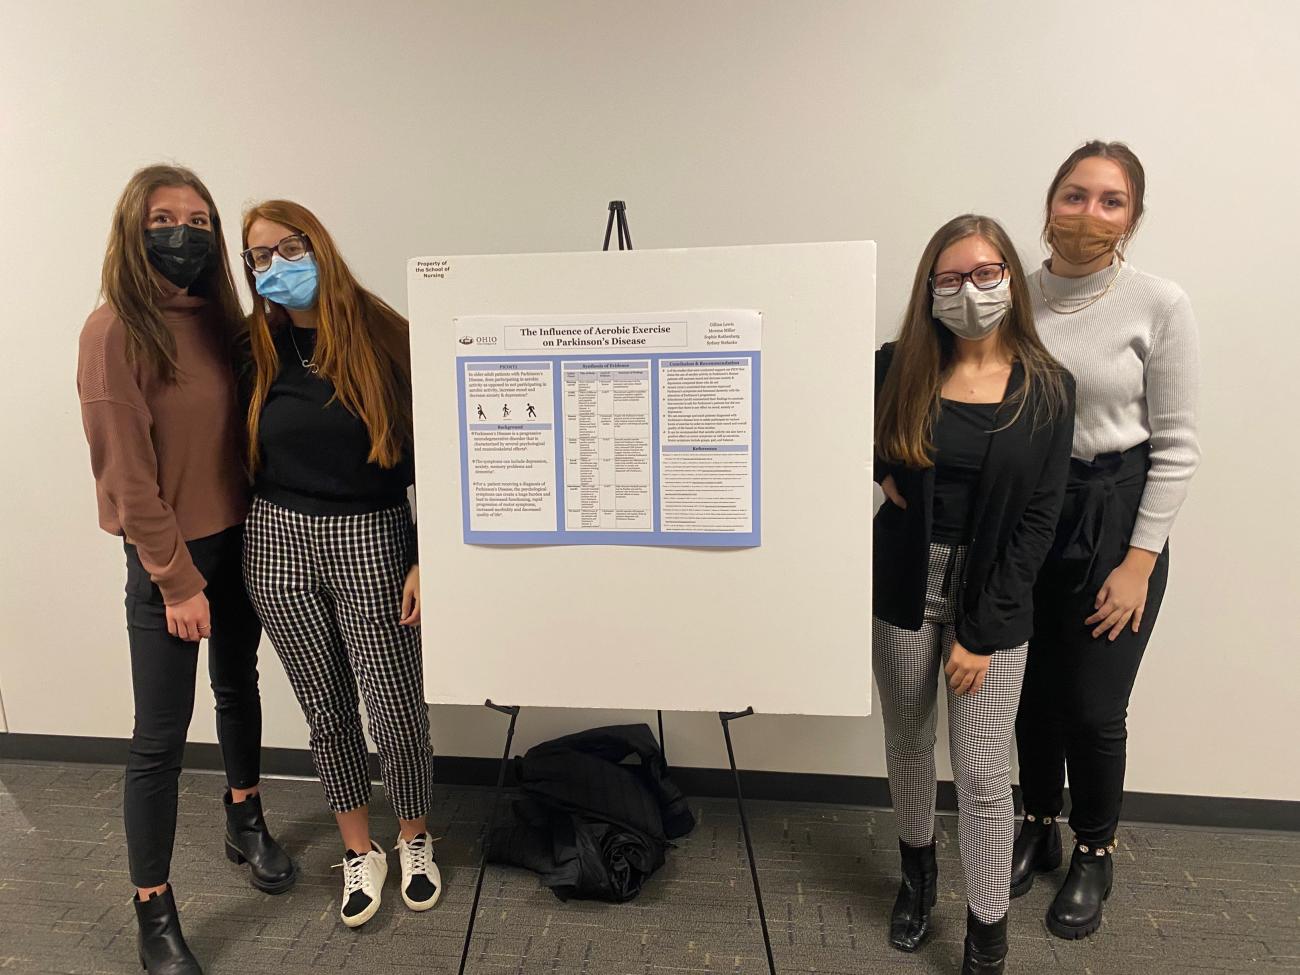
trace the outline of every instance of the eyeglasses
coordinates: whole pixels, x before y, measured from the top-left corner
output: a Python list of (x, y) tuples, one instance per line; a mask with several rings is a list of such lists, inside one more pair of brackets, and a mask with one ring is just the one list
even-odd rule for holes
[(270, 268), (273, 257), (277, 254), (289, 261), (300, 261), (310, 250), (310, 239), (304, 234), (291, 234), (278, 241), (276, 245), (269, 247), (263, 246), (248, 248), (240, 254), (248, 268), (255, 272), (261, 272)]
[(1008, 267), (1007, 263), (986, 263), (975, 268), (968, 272), (947, 272), (937, 275), (931, 275), (929, 281), (932, 294), (936, 296), (950, 296), (959, 293), (967, 279), (979, 290), (990, 290), (997, 287), (1005, 280)]

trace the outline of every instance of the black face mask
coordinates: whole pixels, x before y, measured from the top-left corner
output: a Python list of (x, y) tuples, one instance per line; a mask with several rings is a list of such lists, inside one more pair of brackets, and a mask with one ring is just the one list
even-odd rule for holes
[(188, 225), (170, 227), (152, 228), (145, 231), (147, 257), (151, 265), (159, 271), (163, 277), (177, 287), (184, 289), (189, 287), (204, 269), (213, 250), (214, 236), (210, 230)]

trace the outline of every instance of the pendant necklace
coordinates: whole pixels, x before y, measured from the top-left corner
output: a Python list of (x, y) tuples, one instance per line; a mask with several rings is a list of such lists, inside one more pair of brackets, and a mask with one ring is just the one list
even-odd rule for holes
[(308, 358), (303, 356), (296, 340), (294, 327), (289, 325), (291, 341), (303, 368), (313, 374), (319, 374), (319, 367), (315, 362)]

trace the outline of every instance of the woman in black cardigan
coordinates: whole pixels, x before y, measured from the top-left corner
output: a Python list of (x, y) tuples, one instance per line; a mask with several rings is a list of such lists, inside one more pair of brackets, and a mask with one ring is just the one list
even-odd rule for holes
[(1004, 230), (990, 218), (964, 214), (938, 229), (921, 258), (899, 340), (876, 353), (876, 478), (887, 497), (874, 522), (873, 601), (873, 668), (880, 691), (891, 791), (900, 837), (903, 878), (891, 921), (891, 945), (914, 952), (928, 935), (937, 877), (934, 840), (936, 683), (941, 666), (947, 680), (951, 755), (959, 802), (959, 838), (969, 904), (963, 973), (1001, 973), (1006, 957), (1006, 921), (1014, 828), (1009, 755), (1033, 618), (1032, 586), (1051, 543), (1063, 498), (1073, 430), (1073, 380), (1038, 341), (1021, 265)]

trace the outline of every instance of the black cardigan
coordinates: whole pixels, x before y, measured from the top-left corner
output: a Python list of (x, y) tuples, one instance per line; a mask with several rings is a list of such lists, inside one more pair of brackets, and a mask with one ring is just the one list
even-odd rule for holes
[[(1004, 429), (1013, 409), (1003, 401), (974, 498), (974, 532), (967, 559), (966, 578), (956, 623), (956, 639), (970, 652), (985, 654), (1026, 643), (1033, 630), (1032, 587), (1054, 539), (1066, 488), (1074, 426), (1074, 380), (1066, 373), (1067, 409), (1052, 421), (1035, 428), (1033, 399), (1027, 403), (1016, 421)], [(886, 500), (875, 516), (873, 531), (873, 614), (881, 620), (904, 629), (919, 630), (923, 623), (933, 513), (934, 467), (919, 469), (885, 461), (876, 453), (874, 477), (878, 483), (891, 474), (908, 508), (902, 509)], [(895, 347), (891, 342), (876, 352), (875, 389), (877, 407)], [(1024, 383), (1024, 368), (1016, 361), (1007, 388), (1007, 399)]]

